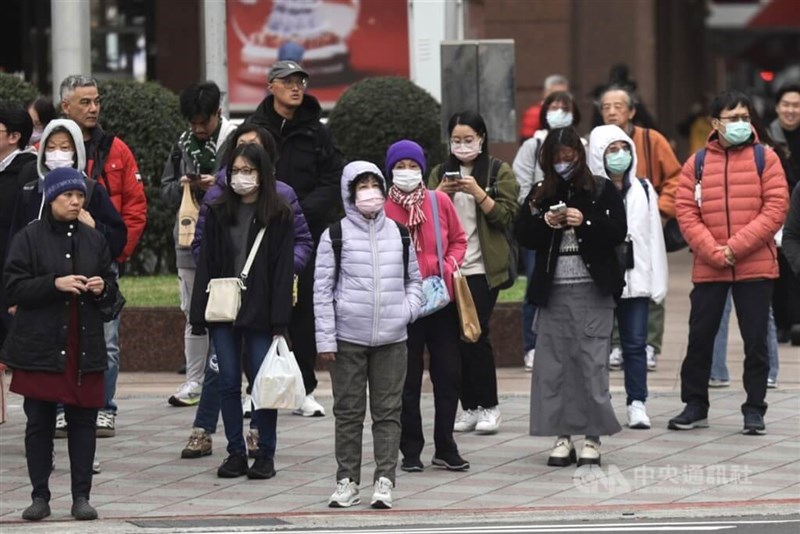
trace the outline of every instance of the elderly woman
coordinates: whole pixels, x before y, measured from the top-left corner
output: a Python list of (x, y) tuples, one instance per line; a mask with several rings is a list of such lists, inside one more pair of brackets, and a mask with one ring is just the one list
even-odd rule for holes
[(92, 481), (92, 464), (95, 452), (95, 426), (98, 409), (104, 405), (103, 371), (108, 367), (102, 322), (107, 319), (118, 292), (111, 266), (111, 256), (106, 238), (99, 232), (79, 219), (84, 202), (86, 182), (82, 174), (73, 168), (60, 168), (50, 172), (44, 180), (44, 198), (46, 205), (42, 218), (28, 225), (13, 238), (4, 272), (5, 287), (11, 304), (16, 310), (10, 333), (0, 353), (0, 360), (14, 370), (10, 390), (24, 397), (24, 408), (27, 418), (25, 445), (29, 476), (33, 487), (31, 504), (21, 515), (26, 520), (41, 520), (50, 514), (49, 480), (56, 415), (56, 403), (63, 403), (69, 429), (68, 437), (73, 503), (71, 513), (76, 519), (95, 519), (98, 512), (88, 503)]

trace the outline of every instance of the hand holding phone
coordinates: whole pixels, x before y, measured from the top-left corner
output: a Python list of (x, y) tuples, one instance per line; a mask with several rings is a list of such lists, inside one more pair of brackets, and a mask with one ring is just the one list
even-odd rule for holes
[(452, 171), (448, 172), (444, 172), (444, 180), (450, 181), (455, 180), (460, 180), (461, 178), (461, 173), (456, 171)]
[(563, 201), (551, 206), (549, 210), (553, 215), (559, 215), (566, 212), (567, 208), (566, 204)]

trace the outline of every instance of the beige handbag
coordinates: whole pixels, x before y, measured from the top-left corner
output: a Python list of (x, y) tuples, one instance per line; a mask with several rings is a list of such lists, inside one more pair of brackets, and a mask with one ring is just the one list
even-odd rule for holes
[(238, 314), (241, 304), (241, 293), (246, 290), (246, 279), (264, 235), (266, 229), (262, 228), (257, 235), (249, 254), (240, 277), (214, 278), (209, 281), (206, 291), (209, 295), (205, 311), (205, 320), (210, 323), (227, 322), (234, 322)]
[(178, 246), (182, 248), (190, 248), (192, 244), (199, 215), (199, 207), (191, 191), (191, 184), (184, 182), (182, 201), (179, 209), (178, 216), (179, 225), (178, 228)]

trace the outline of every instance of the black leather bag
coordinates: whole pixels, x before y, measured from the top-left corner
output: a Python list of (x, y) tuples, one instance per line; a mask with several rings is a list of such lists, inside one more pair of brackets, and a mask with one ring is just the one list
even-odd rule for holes
[(687, 247), (688, 245), (681, 232), (677, 219), (673, 218), (667, 221), (663, 229), (666, 252), (673, 252), (681, 250)]
[(634, 264), (633, 241), (626, 239), (623, 243), (614, 248), (616, 252), (618, 264), (625, 270), (633, 269)]

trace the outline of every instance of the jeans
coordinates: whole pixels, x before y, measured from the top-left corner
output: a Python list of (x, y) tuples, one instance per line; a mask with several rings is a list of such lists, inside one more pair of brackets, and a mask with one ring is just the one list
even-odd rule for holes
[[(119, 372), (120, 359), (119, 338), (120, 318), (119, 314), (115, 319), (104, 323), (104, 331), (106, 348), (108, 355), (108, 367), (104, 373), (104, 383), (105, 405), (102, 411), (104, 411), (116, 414), (117, 410), (117, 406), (113, 400), (116, 393), (117, 384)], [(115, 274), (115, 280), (119, 282), (119, 265), (113, 261), (111, 267)]]
[(493, 354), (493, 350), (489, 337), (490, 319), (498, 297), (499, 289), (488, 287), (488, 280), (484, 274), (467, 276), (467, 282), (476, 308), (481, 329), (481, 335), (477, 343), (470, 343), (459, 341), (460, 348), (462, 375), (461, 382), (461, 402), (463, 410), (473, 410), (479, 407), (492, 408), (498, 405), (496, 369)]
[(647, 397), (647, 360), (646, 353), (649, 297), (619, 299), (616, 310), (624, 367), (624, 378), (628, 406), (634, 401), (646, 402)]
[(215, 433), (219, 419), (220, 409), (219, 377), (218, 370), (211, 366), (211, 360), (212, 356), (209, 356), (206, 364), (200, 399), (198, 404), (194, 421), (193, 427), (202, 429), (211, 434)]
[(658, 304), (651, 300), (649, 304), (648, 315), (648, 327), (647, 344), (653, 347), (656, 355), (661, 354), (663, 340), (665, 316), (665, 303)]
[[(730, 315), (732, 307), (732, 299), (730, 290), (729, 289), (720, 325), (714, 341), (713, 357), (710, 377), (713, 379), (729, 381), (730, 379), (726, 358), (727, 358), (727, 347)], [(778, 347), (776, 326), (772, 308), (770, 308), (767, 338), (769, 358), (769, 379), (777, 381), (779, 369)]]
[[(229, 455), (245, 455), (247, 451), (242, 431), (243, 419), (241, 403), (242, 369), (242, 345), (246, 347), (248, 365), (252, 376), (256, 375), (272, 342), (273, 336), (266, 333), (245, 329), (235, 328), (231, 323), (215, 324), (209, 327), (212, 341), (216, 350), (219, 369), (219, 389), (221, 409), (226, 437), (228, 442), (227, 449)], [(259, 433), (259, 437), (257, 457), (274, 458), (276, 442), (277, 410), (263, 409), (252, 412), (252, 418)]]
[(527, 297), (528, 292), (529, 292), (535, 266), (536, 254), (535, 250), (521, 248), (522, 257), (526, 276), (527, 278), (526, 293), (523, 299), (522, 314), (523, 352), (526, 353), (535, 348), (536, 344), (536, 335), (533, 330), (533, 322), (535, 317), (536, 309), (535, 304), (531, 303)]
[(190, 306), (196, 271), (192, 268), (178, 268), (178, 277), (180, 293), (180, 307), (186, 318), (184, 337), (184, 353), (186, 364), (186, 382), (193, 381), (200, 383), (203, 379), (204, 368), (209, 355), (209, 341), (207, 335), (193, 335), (191, 326), (189, 322)]

